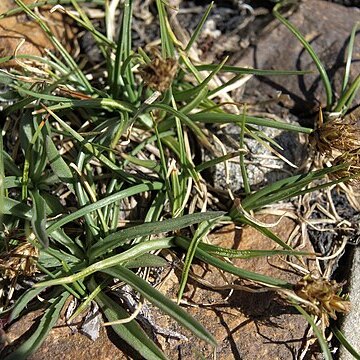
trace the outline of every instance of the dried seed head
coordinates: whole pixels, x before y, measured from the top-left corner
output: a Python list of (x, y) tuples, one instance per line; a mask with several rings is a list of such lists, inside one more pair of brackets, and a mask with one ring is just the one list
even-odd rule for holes
[(26, 276), (32, 276), (37, 270), (34, 260), (38, 259), (39, 253), (38, 249), (31, 244), (27, 242), (25, 242), (6, 253), (0, 255), (0, 269), (2, 274), (4, 278), (12, 279), (16, 277), (17, 275), (22, 274)]
[(338, 179), (345, 177), (351, 177), (351, 179), (347, 180), (346, 183), (352, 186), (358, 187), (360, 184), (360, 148), (343, 153), (334, 159), (333, 164), (334, 166), (342, 164), (346, 164), (348, 166), (343, 169), (337, 171), (328, 175), (331, 177), (329, 178)]
[(352, 151), (360, 147), (360, 121), (353, 116), (349, 117), (332, 120), (326, 122), (311, 134), (310, 138), (310, 142), (320, 153), (328, 156), (335, 157), (344, 152)]
[(152, 89), (163, 93), (170, 87), (173, 80), (177, 72), (178, 64), (176, 60), (172, 58), (163, 59), (159, 53), (153, 51), (154, 58), (151, 63), (140, 67), (139, 72), (145, 83), (147, 85)]
[(318, 316), (323, 318), (326, 326), (329, 326), (329, 317), (336, 320), (336, 312), (341, 312), (346, 313), (350, 311), (350, 301), (344, 300), (344, 298), (338, 295), (341, 290), (344, 283), (338, 283), (334, 280), (329, 280), (322, 278), (315, 278), (310, 275), (305, 277), (295, 285), (294, 290), (297, 295), (303, 299), (312, 303), (316, 307), (309, 307), (307, 310)]

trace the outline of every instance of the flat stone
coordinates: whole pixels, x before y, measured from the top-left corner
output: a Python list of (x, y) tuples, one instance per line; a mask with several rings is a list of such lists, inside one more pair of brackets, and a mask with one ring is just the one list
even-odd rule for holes
[[(41, 56), (45, 54), (45, 49), (54, 50), (54, 46), (39, 25), (34, 20), (30, 20), (23, 12), (0, 20), (0, 57), (13, 56), (15, 52), (19, 55), (26, 55)], [(64, 45), (70, 50), (71, 44), (70, 40), (74, 38), (74, 26), (70, 26), (69, 18), (65, 16), (57, 11), (51, 14), (48, 7), (40, 13), (48, 20), (48, 26), (57, 39), (61, 39)], [(0, 4), (0, 15), (16, 7), (15, 1), (9, 0), (2, 0)], [(13, 60), (2, 64), (2, 66), (9, 67), (19, 65)], [(35, 3), (32, 0), (24, 1), (27, 5)], [(26, 41), (20, 46), (19, 46), (23, 38)]]
[[(73, 359), (86, 360), (92, 360), (94, 359), (105, 360), (122, 359), (123, 353), (110, 339), (104, 327), (101, 328), (99, 338), (95, 342), (78, 332), (73, 332), (69, 326), (65, 324), (64, 319), (60, 318), (57, 324), (50, 332), (48, 336), (40, 347), (33, 355), (28, 358), (30, 360), (45, 360), (49, 359), (60, 360), (69, 360)], [(9, 342), (15, 346), (21, 342), (25, 333), (34, 325), (36, 320), (43, 312), (39, 310), (28, 313), (22, 317), (7, 329), (6, 335)], [(2, 356), (10, 349), (5, 349)]]
[[(195, 262), (192, 268), (194, 274), (203, 280), (207, 281), (208, 287), (190, 278), (183, 299), (188, 303), (187, 311), (208, 329), (215, 337), (218, 343), (217, 358), (226, 360), (235, 359), (259, 359), (263, 357), (269, 359), (288, 359), (301, 353), (308, 330), (308, 325), (305, 319), (272, 291), (253, 293), (241, 290), (235, 290), (231, 295), (229, 289), (222, 289), (218, 287), (225, 284), (224, 278), (216, 268)], [(276, 247), (275, 243), (252, 228), (246, 227), (241, 230), (237, 229), (232, 225), (228, 225), (209, 236), (210, 242), (215, 245), (243, 250), (252, 249), (272, 249)], [(156, 316), (162, 327), (174, 329), (188, 337), (188, 341), (181, 340), (169, 340), (158, 336), (159, 341), (170, 358), (177, 358), (181, 353), (181, 358), (188, 359), (198, 359), (201, 355), (207, 358), (211, 356), (211, 348), (173, 322), (159, 315)], [(243, 269), (282, 279), (292, 283), (297, 282), (303, 275), (294, 273), (286, 263), (279, 256), (250, 259), (234, 259), (232, 263)], [(290, 218), (283, 218), (280, 223), (271, 229), (276, 234), (283, 240), (287, 240), (296, 225)], [(166, 282), (162, 289), (168, 297), (175, 299), (177, 294), (180, 272), (176, 270)], [(273, 216), (264, 216), (259, 219), (267, 223), (273, 223), (280, 218)], [(224, 274), (230, 283), (243, 284), (241, 280), (228, 274)], [(313, 251), (310, 244), (306, 244), (302, 251)]]
[[(263, 30), (262, 36), (255, 47), (249, 48), (249, 52), (235, 63), (239, 66), (250, 66), (262, 69), (285, 70), (308, 70), (314, 73), (298, 77), (294, 76), (283, 76), (257, 77), (249, 81), (246, 88), (248, 94), (257, 94), (258, 100), (264, 100), (269, 97), (276, 98), (276, 92), (280, 91), (285, 94), (289, 94), (293, 101), (292, 105), (298, 113), (303, 113), (307, 110), (312, 110), (320, 104), (326, 105), (325, 91), (319, 77), (319, 73), (313, 61), (301, 44), (289, 30), (277, 20)], [(345, 53), (351, 30), (360, 17), (360, 9), (346, 7), (325, 1), (315, 0), (306, 0), (299, 3), (298, 8), (291, 14), (286, 16), (289, 22), (294, 25), (309, 42), (324, 65), (334, 87), (339, 95), (341, 88), (346, 58)], [(354, 61), (351, 67), (350, 79), (354, 79), (360, 72), (360, 61)], [(353, 53), (353, 59), (358, 59), (360, 51), (360, 41), (355, 41)], [(359, 93), (357, 99), (354, 103), (359, 102)]]

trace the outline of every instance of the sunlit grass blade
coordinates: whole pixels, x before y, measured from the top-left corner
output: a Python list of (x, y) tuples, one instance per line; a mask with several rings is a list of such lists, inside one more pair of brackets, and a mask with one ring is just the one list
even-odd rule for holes
[(145, 184), (136, 185), (126, 189), (113, 194), (94, 203), (88, 205), (72, 213), (67, 215), (56, 221), (48, 227), (46, 231), (49, 235), (53, 231), (58, 229), (64, 225), (81, 217), (89, 213), (115, 202), (127, 197), (144, 192), (158, 190), (162, 189), (163, 185), (162, 183), (149, 183)]
[(328, 76), (324, 66), (310, 44), (298, 30), (298, 29), (282, 16), (279, 11), (283, 5), (282, 1), (276, 5), (273, 9), (273, 13), (276, 18), (291, 31), (291, 32), (301, 43), (309, 54), (313, 60), (318, 70), (324, 86), (326, 94), (327, 102), (327, 110), (330, 110), (333, 103), (333, 95), (332, 90), (331, 83)]
[[(58, 5), (56, 4), (66, 5), (71, 3), (71, 0), (41, 0), (43, 1), (38, 1), (35, 3), (31, 3), (27, 5), (29, 9), (39, 8), (43, 6), (50, 5)], [(24, 11), (22, 7), (15, 7), (1, 14), (0, 15), (0, 19), (15, 15)], [(106, 0), (91, 0), (94, 5), (104, 5), (104, 4)], [(76, 0), (80, 3), (84, 3), (89, 2), (89, 0)]]
[(349, 87), (343, 94), (339, 100), (336, 107), (335, 106), (334, 112), (340, 112), (343, 114), (345, 114), (355, 97), (360, 87), (360, 75), (358, 75), (354, 81)]
[[(228, 57), (226, 57), (218, 66), (214, 68), (210, 74), (202, 81), (201, 80), (200, 84), (187, 90), (180, 92), (174, 94), (174, 98), (178, 101), (186, 100), (186, 99), (190, 98), (195, 95), (198, 96), (204, 88), (205, 90), (207, 86), (217, 73), (221, 70), (228, 59)], [(186, 105), (179, 110), (184, 113), (188, 113), (191, 109), (195, 108), (195, 104), (190, 107), (189, 104)], [(200, 103), (199, 99), (197, 102)], [(205, 97), (205, 94), (202, 96)]]
[(144, 254), (153, 251), (161, 249), (170, 248), (174, 246), (173, 242), (173, 238), (161, 238), (163, 239), (154, 240), (140, 243), (121, 253), (104, 259), (93, 264), (76, 273), (76, 274), (47, 281), (35, 284), (34, 287), (38, 287), (60, 285), (66, 284), (73, 283), (86, 277), (96, 272), (101, 271), (114, 266), (120, 264), (124, 263)]
[(211, 220), (205, 221), (199, 224), (198, 228), (196, 230), (187, 250), (179, 286), (177, 300), (178, 304), (182, 298), (185, 288), (189, 274), (190, 268), (197, 248), (200, 241), (210, 232), (212, 228), (216, 223), (216, 218)]
[(288, 198), (313, 181), (322, 178), (329, 173), (337, 171), (345, 167), (347, 165), (339, 165), (303, 174), (297, 175), (280, 180), (264, 187), (258, 191), (245, 197), (241, 204), (245, 210), (252, 210), (273, 202)]
[(31, 222), (33, 230), (38, 240), (44, 248), (48, 248), (49, 244), (49, 240), (46, 231), (46, 204), (44, 198), (40, 194), (38, 190), (31, 190), (30, 193), (32, 198), (33, 204), (33, 210), (32, 212), (33, 216)]
[[(149, 360), (166, 360), (167, 358), (162, 352), (148, 336), (135, 320), (122, 324), (116, 324), (112, 325), (113, 330), (115, 331), (117, 335), (132, 347), (140, 354), (142, 358)], [(111, 322), (121, 319), (125, 319), (129, 317), (128, 312), (117, 303), (101, 291), (96, 295), (95, 299), (108, 321)], [(88, 285), (93, 292), (98, 286), (93, 278)]]
[(207, 169), (215, 166), (218, 164), (223, 162), (234, 158), (239, 156), (242, 152), (240, 151), (236, 151), (238, 152), (227, 153), (227, 154), (204, 162), (196, 166), (195, 169), (199, 173)]
[(121, 230), (108, 236), (100, 243), (94, 245), (91, 250), (91, 257), (94, 259), (99, 256), (132, 239), (144, 236), (148, 236), (154, 234), (166, 233), (171, 231), (175, 231), (201, 222), (217, 218), (225, 214), (224, 212), (220, 212), (204, 212), (185, 215), (181, 217), (151, 222)]
[[(264, 275), (246, 270), (240, 268), (219, 259), (198, 248), (197, 248), (195, 253), (195, 257), (207, 264), (209, 264), (240, 277), (241, 278), (250, 280), (271, 286), (279, 287), (283, 288), (292, 289), (292, 285), (285, 281), (280, 279), (274, 278)], [(189, 248), (190, 242), (188, 239), (181, 237), (177, 237), (175, 240), (176, 245), (180, 246), (182, 248), (187, 250)]]
[(335, 324), (330, 325), (330, 326), (333, 333), (336, 337), (340, 343), (354, 358), (355, 359), (360, 360), (360, 354), (347, 340), (344, 335)]
[[(244, 152), (241, 152), (240, 155), (239, 159), (240, 167), (241, 174), (244, 186), (245, 194), (250, 194), (251, 190), (246, 167), (245, 162), (245, 156)], [(243, 111), (243, 115), (240, 130), (240, 139), (239, 143), (240, 149), (244, 149), (244, 140), (246, 129), (246, 106), (245, 106)]]
[(60, 311), (61, 311), (66, 301), (69, 296), (69, 293), (65, 292), (62, 295), (56, 298), (49, 301), (50, 303), (49, 307), (46, 309), (40, 320), (36, 329), (26, 341), (25, 341), (10, 354), (3, 359), (5, 360), (14, 360), (25, 359), (39, 348), (47, 336), (50, 331), (56, 323), (60, 315)]
[(168, 26), (167, 14), (165, 9), (164, 2), (161, 0), (156, 0), (156, 4), (158, 12), (158, 16), (160, 25), (160, 31), (162, 56), (163, 58), (172, 57), (174, 56), (174, 47), (170, 33), (167, 24)]
[(143, 255), (142, 255), (132, 260), (127, 261), (124, 265), (124, 267), (131, 269), (135, 269), (143, 267), (143, 268), (152, 267), (163, 267), (165, 268), (169, 266), (169, 264), (165, 259), (160, 256), (154, 254), (148, 253)]
[(360, 25), (360, 22), (357, 22), (352, 29), (349, 41), (347, 48), (347, 54), (345, 71), (342, 86), (342, 96), (345, 92), (348, 84), (350, 73), (352, 59), (355, 37), (358, 29)]
[(322, 354), (325, 360), (332, 360), (333, 358), (330, 351), (328, 344), (326, 340), (323, 336), (321, 331), (315, 323), (312, 317), (299, 305), (293, 304), (293, 305), (302, 315), (308, 322), (311, 326), (314, 333), (318, 340), (320, 346), (322, 350)]
[(147, 282), (129, 270), (119, 265), (103, 271), (107, 274), (123, 281), (129, 285), (135, 290), (139, 292), (146, 299), (165, 313), (171, 316), (175, 320), (188, 329), (199, 338), (205, 341), (215, 347), (217, 344), (215, 338), (198, 322), (179, 306), (153, 287)]
[[(238, 115), (226, 113), (214, 113), (205, 111), (193, 114), (189, 114), (188, 117), (189, 119), (197, 122), (206, 123), (216, 123), (220, 124), (235, 123), (242, 124), (242, 115)], [(287, 123), (264, 118), (250, 116), (246, 115), (245, 119), (247, 124), (255, 125), (285, 130), (309, 134), (313, 132), (313, 129)]]
[(282, 240), (268, 228), (264, 227), (247, 217), (246, 217), (240, 212), (235, 208), (232, 208), (236, 210), (230, 212), (231, 216), (233, 216), (233, 221), (236, 223), (248, 225), (257, 230), (262, 234), (272, 240), (284, 249), (293, 250), (292, 247), (287, 244)]
[(33, 19), (38, 23), (49, 39), (53, 43), (54, 47), (58, 50), (69, 67), (77, 76), (80, 82), (89, 93), (93, 92), (92, 91), (92, 87), (85, 75), (80, 69), (70, 54), (66, 50), (57, 38), (53, 34), (49, 28), (41, 18), (31, 10), (29, 8), (22, 0), (15, 0), (16, 4), (21, 7), (28, 16)]
[[(199, 127), (187, 116), (181, 112), (176, 110), (173, 108), (165, 104), (161, 104), (159, 103), (157, 104), (153, 104), (148, 107), (148, 110), (153, 109), (158, 109), (163, 110), (171, 114), (180, 119), (183, 124), (189, 127), (198, 138), (204, 146), (211, 149), (211, 145), (209, 141), (205, 135)], [(162, 125), (161, 122), (158, 126), (159, 132), (163, 131), (168, 129), (161, 129)]]
[[(236, 74), (248, 75), (267, 76), (282, 76), (280, 75), (287, 76), (292, 75), (296, 76), (300, 75), (309, 74), (313, 71), (303, 70), (269, 70), (239, 67), (235, 66), (225, 65), (221, 68), (220, 72), (228, 72)], [(219, 65), (215, 64), (207, 64), (205, 65), (197, 65), (196, 68), (199, 71), (211, 71)]]
[(135, 95), (133, 91), (134, 87), (134, 81), (130, 66), (127, 66), (125, 70), (124, 77), (121, 76), (122, 64), (130, 57), (131, 53), (131, 27), (132, 21), (133, 1), (126, 0), (123, 6), (121, 26), (118, 39), (116, 46), (116, 50), (115, 59), (113, 66), (111, 80), (111, 92), (114, 99), (119, 98), (121, 90), (124, 89), (124, 84), (127, 91), (127, 95), (132, 103), (135, 99)]
[(226, 248), (200, 242), (198, 248), (212, 255), (230, 258), (249, 259), (257, 257), (265, 257), (279, 255), (283, 255), (288, 256), (286, 255), (305, 256), (315, 256), (315, 253), (293, 250), (250, 250), (252, 249), (246, 250), (241, 250)]
[(195, 42), (196, 42), (205, 23), (207, 19), (214, 4), (214, 1), (212, 1), (207, 8), (201, 19), (199, 23), (196, 27), (189, 41), (184, 50), (187, 53)]

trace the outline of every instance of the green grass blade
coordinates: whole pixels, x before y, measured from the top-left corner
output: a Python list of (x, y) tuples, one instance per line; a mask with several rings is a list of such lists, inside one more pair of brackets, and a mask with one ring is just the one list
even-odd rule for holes
[(235, 223), (237, 222), (241, 224), (245, 224), (250, 226), (252, 227), (261, 233), (275, 242), (279, 245), (284, 249), (293, 250), (291, 246), (288, 245), (283, 241), (268, 228), (259, 225), (259, 224), (255, 223), (248, 218), (244, 218), (246, 217), (236, 209), (234, 212), (235, 216), (231, 210), (231, 216), (233, 216), (233, 220)]
[[(194, 114), (189, 114), (188, 117), (190, 120), (203, 123), (215, 123), (219, 124), (236, 123), (241, 124), (243, 115), (239, 115), (224, 113), (210, 113), (205, 111)], [(249, 124), (267, 127), (280, 129), (290, 131), (298, 132), (308, 134), (312, 133), (314, 129), (299, 126), (269, 119), (262, 118), (249, 116), (245, 116), (246, 124)]]
[[(132, 322), (121, 324), (114, 324), (112, 327), (116, 334), (139, 353), (143, 359), (152, 360), (166, 360), (167, 358), (162, 352), (148, 336), (135, 320), (130, 321)], [(108, 321), (111, 322), (121, 319), (125, 319), (129, 317), (129, 313), (116, 302), (102, 292), (96, 295), (95, 299)], [(97, 287), (96, 282), (92, 279), (89, 285), (90, 288), (93, 292)]]
[(157, 255), (149, 253), (142, 255), (132, 260), (127, 261), (124, 265), (127, 268), (132, 269), (151, 267), (165, 267), (165, 268), (169, 266), (169, 263), (163, 258)]
[(26, 204), (22, 202), (20, 202), (16, 200), (6, 197), (4, 198), (3, 209), (3, 215), (12, 215), (12, 216), (27, 220), (31, 220), (33, 215), (32, 212), (32, 208)]
[(61, 155), (52, 140), (48, 135), (46, 138), (46, 151), (50, 166), (55, 175), (62, 181), (66, 183), (70, 190), (74, 193), (74, 188), (73, 184), (74, 178), (73, 174), (70, 168), (61, 156)]
[(324, 66), (315, 52), (309, 43), (297, 29), (287, 20), (280, 14), (278, 10), (283, 6), (283, 3), (279, 3), (274, 7), (273, 12), (274, 16), (284, 25), (288, 28), (291, 32), (301, 43), (309, 54), (313, 60), (318, 70), (324, 86), (326, 94), (327, 100), (327, 110), (331, 109), (333, 99), (333, 95), (330, 81), (326, 72)]
[[(221, 68), (221, 72), (228, 72), (241, 75), (245, 75), (268, 76), (277, 76), (281, 75), (286, 76), (292, 75), (296, 76), (300, 75), (309, 74), (313, 71), (301, 70), (269, 70), (249, 68), (245, 68), (234, 66), (225, 65)], [(210, 71), (217, 67), (217, 64), (207, 64), (205, 65), (197, 65), (196, 68), (199, 71)]]
[(327, 360), (331, 360), (333, 359), (327, 342), (325, 338), (323, 336), (321, 331), (315, 323), (313, 319), (301, 306), (294, 304), (293, 305), (302, 315), (308, 322), (311, 326), (314, 332), (314, 333), (318, 340), (323, 353), (324, 359)]
[(103, 271), (107, 274), (125, 282), (142, 295), (146, 299), (161, 310), (170, 316), (197, 336), (211, 345), (215, 347), (217, 344), (214, 338), (206, 329), (183, 309), (161, 293), (140, 277), (135, 274), (131, 271), (119, 265), (115, 267), (107, 269)]
[(58, 229), (64, 225), (81, 217), (89, 213), (97, 210), (108, 205), (118, 201), (124, 198), (132, 196), (143, 192), (150, 191), (158, 190), (162, 189), (163, 185), (164, 184), (156, 182), (151, 183), (136, 185), (131, 187), (113, 194), (94, 203), (88, 205), (72, 213), (67, 215), (56, 221), (46, 229), (49, 235), (53, 231)]
[(360, 353), (356, 351), (356, 349), (348, 342), (343, 333), (339, 330), (337, 326), (332, 324), (330, 326), (333, 333), (341, 344), (356, 360), (360, 360)]
[[(112, 72), (112, 78), (111, 91), (113, 95), (113, 98), (117, 99), (120, 95), (121, 90), (123, 89), (122, 82), (123, 80), (121, 75), (122, 63), (130, 57), (131, 47), (131, 25), (132, 21), (133, 1), (129, 0), (126, 0), (123, 5), (122, 18), (121, 25), (122, 23), (121, 29), (117, 43), (117, 47), (116, 52), (115, 59)], [(124, 76), (129, 83), (133, 83), (133, 76), (131, 70), (129, 66), (127, 66), (125, 71)], [(134, 100), (134, 95), (132, 91), (130, 86), (126, 86), (127, 90), (131, 92), (127, 94), (133, 102)]]
[(0, 128), (0, 231), (3, 230), (3, 217), (5, 206), (5, 173), (4, 158), (3, 153), (4, 155), (3, 144), (3, 139), (2, 128)]
[(341, 165), (331, 167), (315, 171), (286, 178), (264, 187), (258, 191), (245, 197), (241, 204), (244, 209), (249, 211), (279, 200), (291, 197), (296, 192), (312, 182), (314, 180), (323, 178), (327, 174), (343, 169), (346, 165), (341, 164)]
[[(245, 163), (245, 156), (244, 152), (241, 152), (239, 157), (240, 169), (243, 181), (245, 193), (247, 195), (251, 193), (250, 183), (249, 181)], [(240, 141), (239, 146), (240, 144), (240, 149), (244, 149), (244, 139), (246, 128), (246, 105), (244, 108), (242, 120), (241, 124)]]
[(77, 273), (76, 274), (47, 281), (35, 284), (34, 287), (38, 287), (60, 285), (71, 283), (82, 279), (98, 271), (102, 271), (113, 266), (124, 263), (140, 256), (146, 253), (156, 250), (173, 247), (173, 238), (164, 238), (162, 239), (154, 240), (145, 242), (135, 245), (128, 250), (124, 251), (121, 253), (110, 257), (92, 264), (86, 268)]
[[(178, 101), (182, 101), (192, 97), (193, 96), (194, 96), (198, 97), (202, 90), (206, 89), (206, 88), (209, 83), (213, 78), (223, 67), (228, 59), (228, 57), (226, 57), (221, 63), (216, 66), (208, 76), (195, 87), (191, 87), (190, 89), (174, 94), (174, 98)], [(191, 109), (195, 108), (195, 103), (192, 107), (188, 104), (179, 110), (182, 111), (180, 112), (186, 113), (190, 111)], [(205, 96), (205, 92), (203, 96), (204, 98)]]
[(17, 300), (9, 315), (8, 321), (11, 322), (17, 318), (23, 310), (27, 307), (29, 302), (37, 296), (40, 292), (44, 291), (45, 287), (41, 287), (34, 289), (35, 288), (30, 289), (20, 296)]
[(198, 38), (203, 27), (207, 19), (214, 4), (214, 1), (212, 1), (207, 8), (199, 23), (196, 27), (186, 47), (184, 51), (187, 53)]
[[(283, 288), (292, 289), (292, 285), (287, 282), (283, 280), (274, 278), (264, 275), (253, 272), (239, 268), (233, 265), (219, 259), (198, 248), (196, 251), (195, 256), (202, 261), (207, 264), (209, 264), (240, 277), (241, 278), (251, 280), (256, 282), (270, 285)], [(177, 245), (184, 249), (188, 249), (190, 242), (189, 240), (178, 236), (175, 240), (176, 245)]]
[(46, 232), (46, 203), (44, 199), (40, 194), (38, 190), (31, 190), (30, 192), (33, 203), (33, 209), (32, 214), (33, 214), (31, 222), (33, 230), (38, 240), (42, 245), (46, 249), (49, 245), (49, 241), (48, 236)]
[[(199, 127), (187, 116), (181, 112), (176, 110), (173, 108), (165, 104), (161, 104), (160, 103), (156, 104), (148, 105), (147, 109), (149, 110), (154, 109), (158, 109), (163, 110), (171, 114), (180, 119), (182, 123), (189, 127), (198, 138), (205, 147), (210, 148), (212, 147), (208, 139)], [(161, 122), (158, 127), (160, 133), (166, 129), (161, 129)]]
[(340, 112), (343, 114), (347, 111), (356, 95), (356, 94), (360, 87), (360, 75), (358, 75), (354, 81), (348, 89), (341, 97), (338, 102), (336, 108), (335, 106), (334, 112)]
[(187, 250), (179, 286), (177, 301), (179, 304), (184, 292), (188, 277), (191, 265), (197, 249), (199, 243), (211, 230), (218, 220), (216, 218), (214, 219), (205, 221), (199, 224), (198, 228), (196, 230)]
[(249, 259), (257, 257), (265, 257), (279, 255), (285, 255), (306, 256), (314, 256), (314, 253), (298, 251), (294, 250), (241, 250), (225, 248), (213, 245), (200, 242), (198, 248), (212, 255), (230, 258)]
[(204, 212), (185, 215), (181, 217), (151, 222), (121, 230), (108, 236), (100, 243), (94, 245), (91, 249), (91, 258), (94, 259), (111, 250), (125, 243), (125, 242), (138, 237), (147, 236), (154, 234), (166, 233), (171, 231), (175, 231), (198, 223), (220, 217), (226, 213), (220, 212)]
[[(43, 6), (52, 5), (58, 5), (56, 4), (66, 5), (71, 3), (71, 0), (44, 0), (42, 1), (37, 1), (36, 3), (27, 5), (29, 9), (39, 8)], [(13, 8), (4, 13), (0, 14), (0, 19), (1, 19), (21, 13), (23, 11), (22, 7), (16, 7), (18, 8)], [(91, 2), (95, 5), (103, 5), (107, 1), (105, 0), (91, 0)], [(89, 2), (89, 0), (76, 0), (80, 3), (84, 3)]]
[(2, 163), (4, 167), (4, 169), (8, 175), (12, 175), (14, 176), (21, 177), (22, 176), (22, 172), (8, 153), (3, 150), (0, 155), (2, 158)]
[(39, 348), (53, 327), (56, 323), (60, 315), (60, 311), (61, 311), (70, 293), (64, 292), (63, 294), (55, 299), (50, 300), (50, 306), (47, 308), (42, 316), (37, 328), (34, 333), (14, 351), (10, 354), (3, 359), (5, 360), (13, 360), (26, 359)]
[(349, 78), (353, 51), (356, 33), (360, 25), (360, 22), (357, 22), (354, 26), (351, 33), (347, 49), (347, 57), (345, 70), (344, 77), (342, 85), (342, 95), (345, 93)]
[(236, 151), (238, 152), (227, 153), (227, 154), (204, 162), (200, 164), (195, 167), (195, 171), (200, 173), (202, 171), (215, 166), (220, 163), (231, 159), (237, 157), (241, 154), (241, 151)]
[(162, 55), (163, 58), (172, 57), (174, 56), (174, 48), (169, 31), (167, 26), (168, 24), (167, 14), (162, 0), (156, 0), (156, 4), (158, 12), (158, 17), (160, 25), (160, 35), (161, 39)]
[(54, 36), (49, 28), (41, 18), (31, 10), (29, 8), (26, 4), (24, 4), (22, 0), (15, 0), (16, 4), (21, 7), (28, 16), (36, 21), (40, 26), (54, 46), (60, 53), (68, 66), (76, 75), (78, 77), (79, 81), (90, 94), (92, 91), (92, 87), (85, 75), (80, 69), (73, 58), (71, 56), (62, 45), (58, 39)]

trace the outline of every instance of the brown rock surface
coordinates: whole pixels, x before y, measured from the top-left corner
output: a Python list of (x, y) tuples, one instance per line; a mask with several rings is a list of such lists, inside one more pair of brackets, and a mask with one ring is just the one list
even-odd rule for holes
[[(89, 360), (97, 359), (102, 360), (112, 360), (114, 357), (119, 358), (119, 354), (123, 354), (109, 338), (105, 329), (101, 327), (100, 335), (98, 339), (94, 342), (82, 334), (77, 332), (73, 333), (71, 329), (60, 319), (56, 327), (52, 329), (49, 335), (40, 348), (28, 360), (45, 360), (49, 359), (60, 360), (74, 359)], [(25, 334), (35, 322), (37, 317), (41, 315), (41, 311), (35, 311), (23, 316), (8, 329), (7, 334), (8, 340), (16, 346), (16, 342), (21, 341), (21, 336)]]
[[(218, 343), (217, 359), (259, 359), (263, 357), (270, 359), (288, 359), (299, 353), (304, 343), (308, 326), (305, 320), (273, 292), (265, 292), (251, 293), (236, 289), (231, 295), (229, 289), (221, 289), (220, 286), (225, 284), (224, 280), (217, 269), (196, 262), (192, 268), (195, 275), (208, 282), (206, 286), (193, 279), (189, 279), (184, 299), (187, 311), (203, 324), (215, 337)], [(82, 334), (74, 333), (60, 321), (40, 348), (30, 359), (35, 360), (50, 359), (74, 359), (89, 360), (94, 358), (102, 360), (123, 358), (123, 353), (109, 339), (103, 328), (98, 339), (94, 343)], [(157, 339), (166, 354), (172, 359), (197, 359), (201, 356), (211, 360), (213, 351), (209, 346), (192, 335), (158, 310), (148, 305), (149, 315), (156, 324)], [(226, 247), (244, 250), (251, 249), (274, 249), (276, 244), (249, 227), (239, 230), (232, 225), (228, 225), (212, 234), (210, 238), (211, 243)], [(288, 271), (289, 267), (277, 256), (269, 258), (259, 258), (248, 260), (234, 260), (233, 263), (244, 269), (283, 279), (295, 283), (300, 276)], [(33, 313), (21, 318), (19, 322), (12, 325), (7, 333), (10, 341), (14, 341), (30, 328), (35, 318), (40, 313)], [(161, 289), (167, 296), (175, 300), (181, 272), (177, 270), (166, 280)], [(295, 227), (295, 222), (284, 217), (279, 224), (271, 229), (282, 239), (286, 240)], [(162, 330), (186, 336), (188, 340), (181, 340), (176, 336), (160, 335)], [(273, 216), (262, 216), (259, 220), (273, 224), (278, 218)], [(239, 284), (239, 279), (226, 274), (229, 283)], [(307, 244), (305, 250), (312, 251), (311, 245)], [(214, 289), (209, 288), (209, 284), (214, 284)]]
[[(17, 54), (23, 54), (39, 56), (43, 55), (46, 49), (53, 50), (54, 47), (52, 43), (38, 24), (22, 13), (9, 17), (0, 20), (0, 57), (13, 56), (22, 39), (26, 39), (24, 43), (18, 50)], [(48, 6), (47, 9), (41, 12), (42, 17), (47, 20), (47, 24), (55, 36), (63, 42), (67, 47), (71, 47), (69, 41), (74, 37), (73, 29), (67, 21), (67, 18), (58, 12), (50, 14)], [(0, 3), (0, 14), (2, 14), (18, 6), (13, 0), (2, 0)], [(7, 67), (17, 65), (13, 60), (2, 64)], [(33, 0), (23, 1), (27, 4), (32, 4)]]
[[(230, 290), (212, 290), (190, 279), (184, 298), (187, 302), (196, 306), (188, 307), (188, 311), (211, 331), (218, 341), (217, 355), (219, 359), (277, 359), (289, 359), (295, 354), (299, 354), (304, 344), (308, 326), (305, 320), (273, 292), (264, 292), (252, 293), (236, 289), (227, 300)], [(211, 235), (211, 243), (231, 248), (236, 248), (241, 250), (254, 249), (274, 249), (276, 244), (250, 227), (246, 227), (242, 230), (236, 230), (232, 224)], [(249, 260), (239, 259), (232, 262), (236, 265), (244, 269), (283, 279), (290, 282), (296, 282), (300, 276), (291, 272), (289, 267), (278, 257), (270, 258), (257, 258)], [(187, 359), (197, 359), (197, 352), (201, 349), (206, 358), (211, 358), (210, 349), (204, 350), (197, 339), (186, 333), (190, 337), (188, 342), (177, 343), (175, 348), (169, 342), (165, 348), (169, 350), (170, 358), (175, 358), (180, 351), (180, 358)], [(224, 281), (219, 272), (214, 267), (198, 264), (193, 267), (194, 273), (202, 279), (207, 281), (215, 286), (224, 285)], [(281, 239), (286, 240), (295, 227), (295, 222), (285, 217), (279, 224), (272, 229)], [(178, 279), (173, 277), (166, 286), (168, 297), (176, 298)], [(278, 218), (266, 216), (260, 219), (268, 223), (273, 223)], [(304, 251), (312, 251), (311, 245), (307, 244)], [(227, 280), (232, 278), (227, 274)], [(233, 278), (235, 284), (239, 282)]]
[[(283, 76), (260, 77), (252, 79), (247, 85), (247, 93), (252, 94), (256, 91), (258, 96), (264, 97), (269, 96), (276, 99), (276, 91), (281, 91), (285, 94), (289, 94), (297, 109), (303, 110), (318, 107), (318, 100), (322, 105), (326, 105), (325, 91), (319, 77), (318, 72), (312, 60), (301, 44), (289, 30), (276, 19), (261, 33), (263, 34), (255, 47), (250, 48), (246, 55), (235, 63), (239, 66), (251, 66), (262, 69), (285, 69), (310, 70), (314, 74), (308, 74), (301, 77)], [(315, 0), (303, 0), (299, 5), (295, 12), (286, 17), (301, 33), (311, 44), (320, 59), (325, 65), (327, 71), (337, 92), (340, 93), (344, 69), (346, 48), (352, 28), (360, 17), (360, 8), (348, 8), (327, 1)], [(360, 72), (360, 61), (354, 61), (351, 68), (351, 78), (354, 79)], [(356, 40), (353, 52), (353, 60), (359, 59), (360, 53), (360, 42)], [(359, 95), (356, 101), (359, 102)]]

